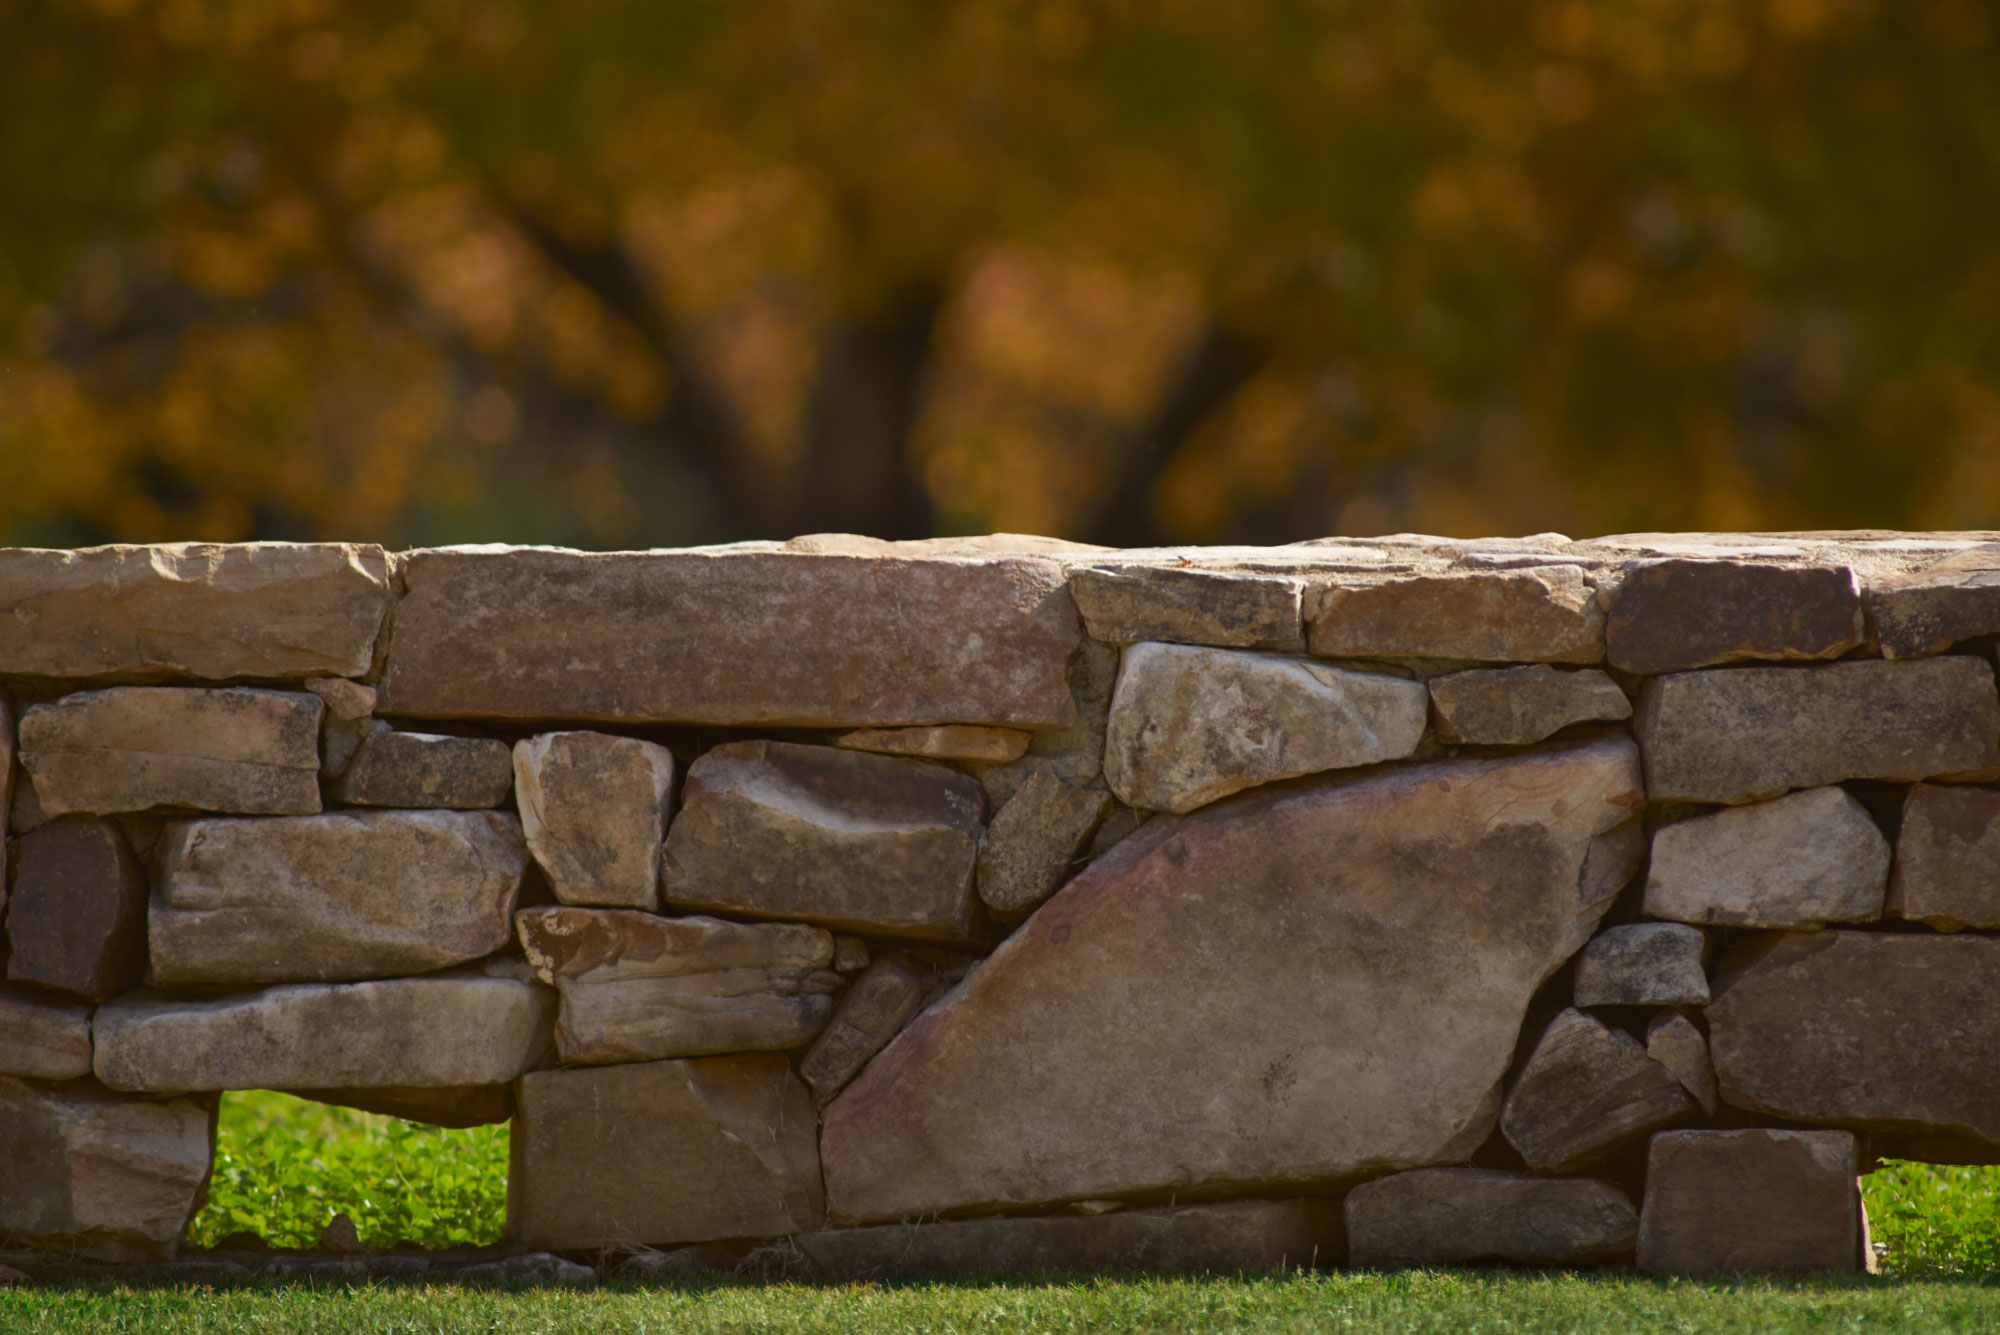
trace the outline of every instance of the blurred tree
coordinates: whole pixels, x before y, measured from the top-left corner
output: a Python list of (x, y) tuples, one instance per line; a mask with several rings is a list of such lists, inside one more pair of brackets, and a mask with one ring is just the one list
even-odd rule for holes
[(2000, 255), (1987, 236), (2000, 207), (2000, 19), (1977, 0), (1304, 0), (892, 3), (887, 0), (53, 0), (0, 8), (0, 521), (14, 541), (271, 536), (551, 540), (603, 547), (848, 529), (892, 537), (1002, 527), (1117, 542), (1292, 539), (1321, 533), (1833, 525), (1979, 526), (2000, 520)]

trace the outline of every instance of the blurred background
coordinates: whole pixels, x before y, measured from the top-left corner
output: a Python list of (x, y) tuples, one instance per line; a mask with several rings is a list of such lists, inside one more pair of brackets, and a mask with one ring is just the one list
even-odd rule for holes
[(1695, 528), (2000, 527), (2000, 11), (1982, 0), (732, 0), (13, 0), (0, 21), (0, 542), (66, 546), (113, 540), (343, 538), (404, 545), (497, 540), (627, 548), (842, 530), (893, 538), (1010, 529), (1113, 544), (1262, 541), (1411, 530), (1457, 535)]

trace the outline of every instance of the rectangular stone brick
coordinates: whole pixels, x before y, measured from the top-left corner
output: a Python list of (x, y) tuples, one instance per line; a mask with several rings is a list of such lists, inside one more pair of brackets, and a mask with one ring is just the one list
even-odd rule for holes
[(1637, 1249), (1638, 1268), (1654, 1274), (1711, 1275), (1751, 1272), (1815, 1273), (1858, 1269), (1861, 1256), (1857, 1150), (1854, 1137), (1848, 1132), (1754, 1129), (1726, 1131), (1678, 1131), (1656, 1134), (1650, 1143)]

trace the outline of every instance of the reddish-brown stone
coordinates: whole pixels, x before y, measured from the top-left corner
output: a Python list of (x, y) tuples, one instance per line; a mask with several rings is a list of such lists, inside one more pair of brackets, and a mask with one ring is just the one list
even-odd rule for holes
[(37, 984), (100, 1002), (135, 983), (144, 969), (145, 879), (115, 824), (96, 817), (64, 817), (30, 832), (17, 842), (12, 892), (7, 907), (6, 928), (10, 947), (7, 974), (10, 980)]
[(1637, 675), (1651, 676), (1740, 660), (1834, 659), (1861, 642), (1865, 631), (1856, 572), (1845, 566), (1787, 566), (1761, 562), (1712, 559), (1669, 559), (1641, 564), (1625, 576), (1614, 595), (1606, 624), (1607, 659), (1615, 667)]
[(1638, 1268), (1652, 1273), (1706, 1275), (1748, 1272), (1826, 1272), (1858, 1269), (1861, 1259), (1861, 1219), (1855, 1138), (1847, 1132), (1751, 1129), (1724, 1131), (1680, 1131), (1657, 1134), (1650, 1143), (1637, 1249)]

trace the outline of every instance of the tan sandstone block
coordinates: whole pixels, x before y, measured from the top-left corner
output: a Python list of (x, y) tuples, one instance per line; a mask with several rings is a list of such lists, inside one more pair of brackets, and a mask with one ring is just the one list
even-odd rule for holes
[(979, 849), (976, 873), (978, 894), (997, 919), (1006, 921), (1025, 916), (1057, 889), (1116, 804), (1107, 792), (1065, 784), (1047, 769), (1036, 771), (994, 816)]
[(1315, 656), (1338, 658), (1430, 658), (1498, 662), (1599, 663), (1604, 657), (1604, 615), (1592, 577), (1579, 565), (1553, 564), (1519, 569), (1468, 569), (1349, 581), (1315, 588), (1307, 594), (1308, 647)]
[(1906, 659), (1940, 653), (1954, 644), (2000, 631), (2000, 544), (1985, 544), (1942, 557), (1921, 570), (1884, 576), (1870, 581), (1866, 600), (1885, 658)]
[(1654, 835), (1642, 911), (1651, 916), (1693, 923), (1740, 927), (1803, 928), (1839, 921), (1864, 921), (1881, 917), (1891, 860), (1890, 845), (1861, 804), (1838, 786), (1795, 792), (1775, 800), (1730, 808), (1660, 828)]
[(663, 746), (637, 739), (592, 732), (545, 733), (516, 743), (513, 752), (516, 797), (529, 849), (548, 876), (557, 899), (563, 903), (651, 909), (657, 907), (659, 858), (668, 821), (675, 766), (671, 752)]
[(1754, 1128), (1750, 1130), (1666, 1132), (1652, 1138), (1637, 1249), (1638, 1268), (1654, 1274), (1714, 1275), (1749, 1272), (1809, 1273), (1853, 1270), (1859, 1267), (1861, 1206), (1857, 1184), (1857, 1149), (1851, 1133)]
[(1618, 722), (1631, 716), (1631, 701), (1609, 676), (1597, 669), (1561, 670), (1543, 663), (1512, 668), (1476, 669), (1434, 678), (1428, 683), (1440, 742), (1486, 745), (1523, 745), (1540, 741), (1573, 724), (1594, 721)]
[(1350, 1267), (1441, 1266), (1497, 1261), (1536, 1265), (1587, 1265), (1629, 1259), (1635, 1246), (1639, 1218), (1629, 1198), (1612, 1183), (1589, 1179), (1548, 1179), (1524, 1174), (1458, 1167), (1439, 1167), (1403, 1172), (1360, 1185), (1344, 1201)]

